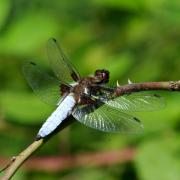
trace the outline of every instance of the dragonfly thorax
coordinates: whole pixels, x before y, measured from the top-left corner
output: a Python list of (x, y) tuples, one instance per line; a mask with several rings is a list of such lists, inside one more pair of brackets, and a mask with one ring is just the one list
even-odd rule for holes
[[(70, 91), (74, 94), (76, 101), (79, 104), (90, 104), (95, 102), (91, 99), (93, 99), (92, 97), (97, 95), (101, 91), (100, 82), (101, 80), (101, 83), (106, 81), (102, 79), (102, 75), (99, 79), (95, 76), (94, 77), (89, 77), (81, 78), (81, 79), (78, 83), (73, 86), (72, 87)], [(98, 83), (98, 87), (97, 85)]]
[(65, 85), (61, 85), (61, 92), (62, 94), (66, 94), (71, 92), (75, 94), (76, 98), (75, 96), (77, 102), (81, 102), (81, 100), (79, 99), (83, 99), (80, 97), (86, 96), (86, 99), (91, 96), (93, 95), (95, 96), (99, 94), (101, 90), (100, 85), (103, 84), (108, 83), (109, 79), (109, 71), (103, 69), (101, 70), (96, 70), (94, 74), (94, 76), (90, 76), (82, 78), (81, 78), (76, 82), (72, 84), (70, 84), (71, 86), (71, 88)]

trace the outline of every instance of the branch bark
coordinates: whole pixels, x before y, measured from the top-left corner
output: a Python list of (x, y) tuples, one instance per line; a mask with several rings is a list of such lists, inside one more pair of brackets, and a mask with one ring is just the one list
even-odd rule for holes
[[(11, 178), (17, 170), (25, 161), (27, 159), (38, 149), (50, 138), (56, 134), (58, 132), (76, 120), (72, 120), (72, 118), (68, 118), (67, 120), (63, 122), (60, 126), (55, 132), (45, 139), (40, 139), (42, 140), (35, 141), (17, 156), (12, 160), (9, 163), (6, 167), (4, 177), (3, 175), (2, 180), (7, 180)], [(176, 91), (180, 91), (180, 79), (179, 81), (159, 82), (155, 82), (135, 83), (131, 83), (129, 80), (129, 84), (121, 86), (120, 87), (117, 83), (117, 86), (113, 91), (116, 96), (120, 96), (124, 94), (133, 93), (131, 92), (148, 91), (157, 90)]]
[(60, 126), (50, 135), (43, 139), (41, 139), (37, 141), (35, 141), (30, 145), (23, 151), (18, 155), (17, 156), (12, 158), (2, 171), (5, 171), (5, 173), (3, 177), (2, 176), (2, 180), (9, 180), (15, 173), (26, 160), (36, 151), (44, 144), (53, 136), (58, 132), (65, 128), (66, 127), (76, 121), (71, 117), (68, 117), (66, 121), (62, 122)]
[(42, 138), (41, 140), (37, 141), (35, 141), (23, 151), (18, 155), (19, 156), (13, 157), (13, 158), (6, 167), (8, 168), (6, 169), (5, 167), (5, 174), (2, 178), (2, 180), (7, 180), (11, 178), (22, 164), (23, 164), (25, 160), (31, 156), (35, 151), (43, 145), (44, 141)]
[(118, 96), (125, 94), (132, 93), (132, 92), (147, 91), (158, 90), (175, 91), (180, 91), (180, 80), (178, 81), (161, 82), (149, 82), (139, 83), (135, 83), (129, 82), (129, 84), (121, 86), (117, 83), (117, 87), (114, 90), (115, 95)]

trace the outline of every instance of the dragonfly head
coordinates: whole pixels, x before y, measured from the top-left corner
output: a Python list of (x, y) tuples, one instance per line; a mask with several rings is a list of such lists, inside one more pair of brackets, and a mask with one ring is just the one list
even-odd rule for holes
[(101, 70), (96, 70), (95, 73), (95, 80), (97, 84), (106, 83), (108, 83), (109, 79), (109, 71), (103, 69)]

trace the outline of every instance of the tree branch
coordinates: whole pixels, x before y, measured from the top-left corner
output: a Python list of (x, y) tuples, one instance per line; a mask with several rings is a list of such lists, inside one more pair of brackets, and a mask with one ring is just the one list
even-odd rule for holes
[(131, 93), (134, 92), (144, 91), (161, 90), (176, 91), (180, 91), (180, 80), (178, 81), (161, 82), (151, 82), (137, 83), (133, 83), (129, 81), (129, 84), (127, 85), (120, 86), (117, 82), (117, 86), (114, 90), (115, 95), (118, 96), (125, 94)]
[(41, 140), (37, 141), (35, 141), (23, 151), (17, 156), (12, 158), (14, 159), (10, 161), (8, 165), (5, 166), (8, 168), (5, 168), (5, 174), (2, 178), (2, 180), (7, 180), (11, 178), (14, 174), (27, 158), (28, 158), (39, 148), (43, 145), (44, 141), (42, 138)]
[(18, 169), (26, 160), (27, 159), (47, 141), (58, 132), (60, 131), (75, 121), (72, 117), (68, 117), (66, 121), (63, 121), (59, 127), (51, 134), (45, 138), (37, 141), (35, 141), (30, 145), (23, 151), (17, 156), (12, 158), (11, 159), (9, 162), (1, 171), (5, 171), (5, 173), (3, 177), (2, 176), (2, 180), (9, 180), (15, 173)]
[[(2, 180), (6, 180), (10, 179), (17, 170), (24, 162), (27, 159), (38, 149), (50, 138), (56, 134), (56, 133), (64, 128), (76, 120), (69, 118), (67, 120), (63, 122), (55, 132), (45, 139), (44, 140), (42, 139), (38, 141), (35, 141), (17, 156), (12, 160), (9, 163), (5, 168), (5, 173), (3, 177), (2, 176)], [(180, 79), (179, 81), (161, 82), (153, 82), (137, 83), (133, 83), (129, 81), (127, 82), (130, 84), (121, 86), (120, 87), (117, 83), (117, 87), (113, 89), (114, 94), (117, 96), (121, 96), (121, 95), (130, 93), (135, 92), (144, 91), (161, 90), (176, 91), (180, 91)]]

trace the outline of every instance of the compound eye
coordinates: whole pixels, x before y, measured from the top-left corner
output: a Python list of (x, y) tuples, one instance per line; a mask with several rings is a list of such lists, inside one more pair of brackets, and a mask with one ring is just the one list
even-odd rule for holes
[(104, 71), (102, 74), (103, 79), (107, 77), (107, 75)]
[(107, 83), (109, 80), (109, 72), (108, 71), (103, 69), (104, 70), (97, 70), (95, 73), (95, 75), (99, 81), (99, 83)]

